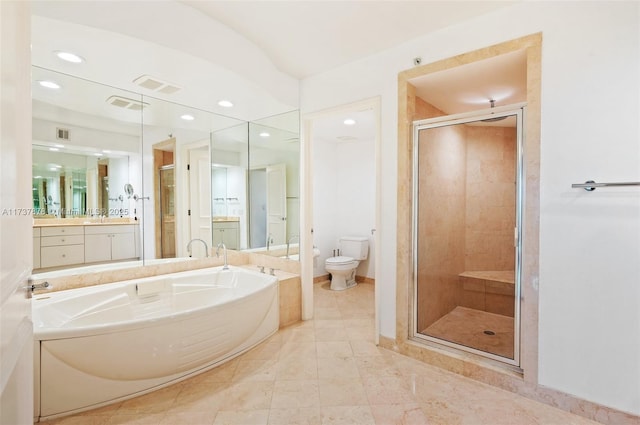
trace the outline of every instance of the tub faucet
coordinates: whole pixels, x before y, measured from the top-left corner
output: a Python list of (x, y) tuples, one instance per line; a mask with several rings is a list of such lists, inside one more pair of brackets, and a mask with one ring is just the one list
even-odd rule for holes
[(223, 250), (223, 253), (224, 263), (222, 271), (223, 270), (227, 270), (229, 269), (228, 265), (227, 256), (227, 250), (225, 245), (223, 244), (225, 243), (220, 242), (217, 246), (216, 253), (216, 257), (220, 258), (219, 257), (219, 251), (222, 246)]
[(189, 257), (192, 257), (192, 252), (191, 248), (192, 242), (197, 241), (199, 241), (203, 243), (205, 248), (205, 256), (208, 257), (208, 246), (206, 242), (204, 240), (196, 238), (197, 239), (194, 239), (190, 240), (187, 246), (187, 250), (189, 254)]
[(293, 239), (298, 238), (298, 242), (299, 240), (299, 235), (294, 235), (290, 237), (287, 242), (286, 257), (286, 259), (289, 259), (289, 254), (290, 244)]
[(273, 242), (273, 237), (271, 233), (269, 233), (266, 240), (266, 250), (269, 251), (271, 243)]

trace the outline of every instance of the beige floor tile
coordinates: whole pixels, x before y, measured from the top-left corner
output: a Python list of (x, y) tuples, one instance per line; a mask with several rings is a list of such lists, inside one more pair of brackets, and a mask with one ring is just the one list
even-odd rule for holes
[(357, 378), (349, 379), (319, 379), (319, 386), (320, 402), (321, 406), (345, 406), (368, 405), (367, 399), (363, 384), (361, 380)]
[(274, 382), (268, 382), (257, 381), (253, 382), (241, 382), (235, 383), (225, 390), (223, 397), (223, 402), (224, 410), (244, 410), (269, 409), (273, 393)]
[(372, 405), (371, 408), (373, 416), (377, 425), (420, 425), (431, 424), (418, 403), (410, 403), (408, 404), (400, 404)]
[(213, 423), (218, 411), (212, 412), (199, 412), (183, 411), (185, 412), (167, 413), (158, 424), (160, 425), (209, 425)]
[(387, 356), (368, 356), (354, 357), (360, 374), (363, 378), (371, 376), (400, 376), (401, 374), (399, 370), (395, 366), (392, 360)]
[(400, 404), (415, 403), (416, 401), (412, 391), (413, 387), (411, 381), (405, 377), (389, 376), (370, 376), (363, 379), (364, 386), (368, 401), (370, 405)]
[(326, 328), (316, 328), (315, 331), (316, 342), (327, 341), (349, 341), (349, 340), (345, 327), (336, 327), (334, 328), (328, 327)]
[(315, 319), (313, 320), (315, 329), (328, 328), (343, 328), (345, 327), (344, 320), (342, 319)]
[(277, 359), (249, 359), (241, 358), (239, 361), (231, 382), (246, 381), (274, 381), (276, 376), (277, 363)]
[(213, 423), (215, 425), (267, 425), (269, 416), (269, 409), (261, 409), (259, 410), (227, 410), (218, 412)]
[(140, 413), (138, 414), (116, 414), (110, 417), (107, 423), (105, 424), (110, 425), (159, 425), (165, 415), (162, 413)]
[(173, 406), (169, 409), (167, 413), (176, 414), (183, 411), (190, 412), (216, 412), (223, 407), (224, 397), (231, 383), (201, 382), (183, 387), (177, 397)]
[(320, 406), (318, 380), (284, 380), (275, 382), (271, 404), (271, 409), (287, 409), (313, 407)]
[(321, 425), (374, 425), (375, 421), (370, 406), (365, 406), (357, 405), (355, 406), (329, 406), (321, 408)]
[(373, 356), (379, 356), (383, 354), (383, 350), (376, 346), (374, 342), (365, 340), (351, 340), (350, 343), (354, 356), (360, 357)]
[(277, 359), (282, 345), (282, 340), (276, 341), (268, 341), (258, 345), (242, 355), (240, 359), (249, 360), (254, 360), (258, 359), (262, 360)]
[(316, 342), (289, 342), (283, 344), (280, 350), (279, 357), (280, 360), (291, 359), (302, 359), (313, 358), (317, 357), (316, 348)]
[(310, 407), (308, 408), (303, 408), (293, 409), (289, 408), (285, 409), (271, 409), (269, 417), (268, 425), (321, 425), (321, 416), (319, 407)]
[(314, 354), (313, 357), (292, 356), (286, 359), (282, 359), (278, 361), (276, 376), (276, 380), (299, 380), (318, 379), (318, 363)]
[(353, 357), (330, 357), (326, 358), (317, 358), (318, 370), (318, 378), (321, 379), (344, 378), (360, 378), (360, 374), (356, 363)]
[(342, 317), (341, 311), (337, 307), (331, 308), (323, 307), (319, 307), (314, 309), (314, 317), (320, 319), (341, 319)]
[(350, 343), (347, 341), (322, 341), (316, 342), (317, 356), (318, 358), (339, 357), (353, 357), (353, 352)]

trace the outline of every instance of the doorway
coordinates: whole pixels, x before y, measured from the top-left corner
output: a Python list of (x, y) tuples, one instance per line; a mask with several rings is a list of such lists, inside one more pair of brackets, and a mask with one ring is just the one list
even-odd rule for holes
[(175, 198), (176, 194), (175, 157), (176, 138), (173, 137), (157, 143), (152, 146), (154, 171), (153, 177), (154, 193), (154, 205), (155, 252), (157, 258), (176, 258), (176, 219)]
[[(313, 280), (326, 280), (327, 274), (324, 268), (326, 258), (331, 257), (340, 236), (366, 236), (369, 241), (369, 251), (367, 261), (361, 261), (355, 275), (374, 285), (375, 303), (375, 340), (377, 344), (379, 333), (379, 285), (375, 284), (375, 278), (380, 272), (380, 260), (379, 253), (380, 235), (376, 230), (379, 226), (381, 214), (380, 196), (382, 183), (380, 150), (381, 136), (380, 99), (376, 97), (308, 114), (304, 118), (304, 141), (302, 154), (304, 182), (303, 214), (301, 243), (305, 253), (311, 253), (315, 246), (321, 253), (315, 260), (311, 254), (304, 257), (302, 263), (303, 319), (313, 318)], [(359, 127), (365, 133), (358, 133)]]
[(414, 122), (413, 161), (414, 165), (413, 246), (414, 305), (413, 334), (416, 338), (454, 347), (517, 366), (520, 362), (520, 297), (522, 189), (522, 134), (524, 105), (483, 111), (473, 114), (447, 116)]

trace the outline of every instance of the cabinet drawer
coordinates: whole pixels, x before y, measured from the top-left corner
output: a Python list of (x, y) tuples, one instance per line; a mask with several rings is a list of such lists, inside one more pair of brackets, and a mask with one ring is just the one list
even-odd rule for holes
[(58, 227), (41, 227), (41, 236), (50, 236), (83, 235), (84, 233), (84, 226), (60, 226)]
[(228, 229), (235, 230), (239, 229), (239, 222), (213, 222), (212, 227), (213, 230), (224, 230)]
[(85, 234), (111, 234), (130, 233), (134, 233), (134, 225), (95, 225), (91, 226), (85, 226)]
[(70, 245), (66, 246), (59, 246), (41, 247), (41, 267), (43, 268), (84, 263), (84, 245)]
[(66, 235), (64, 236), (56, 236), (40, 237), (40, 243), (41, 247), (57, 246), (70, 245), (84, 244), (84, 235)]

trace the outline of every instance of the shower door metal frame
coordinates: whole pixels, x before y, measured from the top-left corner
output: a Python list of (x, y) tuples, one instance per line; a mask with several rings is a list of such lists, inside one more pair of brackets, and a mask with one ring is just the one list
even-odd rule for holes
[[(524, 160), (523, 156), (524, 136), (523, 128), (526, 111), (526, 103), (518, 103), (500, 107), (415, 121), (413, 123), (413, 150), (412, 173), (413, 177), (412, 216), (412, 272), (410, 296), (409, 321), (409, 331), (408, 340), (428, 345), (443, 346), (476, 354), (480, 356), (519, 368), (521, 359), (521, 288), (523, 233), (524, 190)], [(513, 359), (423, 334), (419, 333), (417, 327), (417, 270), (418, 266), (417, 249), (418, 185), (419, 132), (426, 129), (442, 127), (508, 116), (516, 116), (516, 226), (514, 232), (515, 258), (514, 307), (514, 355)]]

